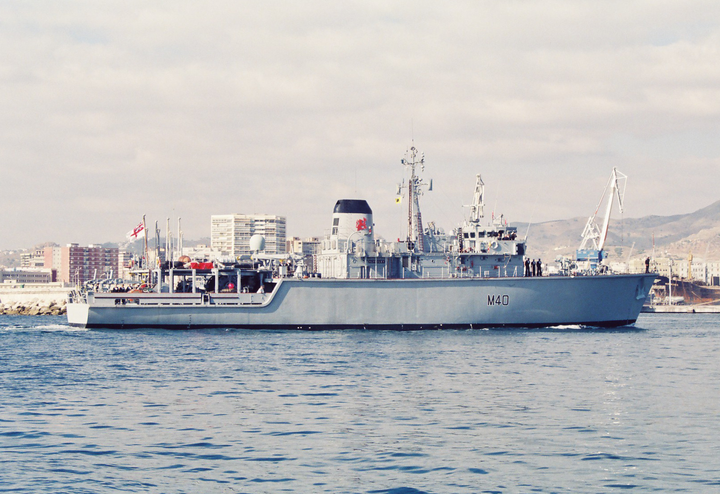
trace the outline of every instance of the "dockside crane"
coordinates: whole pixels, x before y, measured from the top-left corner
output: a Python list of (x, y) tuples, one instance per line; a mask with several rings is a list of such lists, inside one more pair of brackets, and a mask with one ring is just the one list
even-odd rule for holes
[[(580, 267), (582, 262), (589, 271), (596, 271), (605, 257), (603, 250), (607, 236), (612, 209), (614, 203), (616, 199), (621, 213), (623, 212), (625, 191), (627, 183), (627, 176), (623, 174), (613, 167), (611, 175), (593, 215), (589, 217), (582, 234), (582, 241), (579, 248), (576, 252), (576, 259)], [(596, 219), (601, 206), (607, 197), (607, 202), (602, 227), (598, 227)]]

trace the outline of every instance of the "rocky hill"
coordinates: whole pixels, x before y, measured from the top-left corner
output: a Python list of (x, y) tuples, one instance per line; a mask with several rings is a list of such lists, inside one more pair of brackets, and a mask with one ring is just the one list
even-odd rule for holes
[[(612, 218), (605, 248), (612, 260), (623, 260), (629, 257), (639, 257), (649, 255), (653, 249), (653, 236), (656, 256), (667, 254), (684, 258), (691, 252), (697, 259), (704, 259), (706, 255), (709, 260), (720, 260), (720, 200), (711, 205), (689, 214), (666, 216), (650, 216), (633, 219)], [(530, 225), (528, 237), (528, 255), (549, 261), (553, 260), (559, 255), (572, 256), (582, 240), (581, 234), (587, 221), (585, 216), (566, 220), (559, 220)], [(513, 223), (518, 229), (519, 234), (523, 237), (528, 229), (528, 223)]]

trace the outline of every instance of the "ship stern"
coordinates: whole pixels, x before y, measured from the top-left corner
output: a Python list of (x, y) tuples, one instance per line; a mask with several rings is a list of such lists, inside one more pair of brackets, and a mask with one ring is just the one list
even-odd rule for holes
[(87, 326), (89, 313), (89, 306), (87, 303), (69, 302), (66, 307), (68, 323), (71, 327), (77, 327), (84, 328)]

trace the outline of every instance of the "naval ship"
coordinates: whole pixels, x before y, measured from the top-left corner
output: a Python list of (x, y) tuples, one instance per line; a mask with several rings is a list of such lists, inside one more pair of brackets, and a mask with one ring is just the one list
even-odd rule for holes
[(417, 330), (422, 329), (524, 328), (561, 326), (616, 327), (634, 324), (656, 276), (652, 274), (610, 274), (601, 269), (550, 276), (528, 276), (525, 239), (501, 215), (484, 218), (484, 182), (477, 174), (469, 217), (448, 235), (432, 223), (423, 226), (419, 198), (432, 188), (432, 181), (426, 183), (418, 173), (424, 170), (424, 158), (413, 145), (401, 162), (409, 171), (409, 180), (398, 186), (398, 201), (407, 200), (407, 238), (390, 243), (376, 237), (372, 210), (365, 199), (339, 199), (333, 208), (331, 231), (323, 240), (320, 253), (314, 257), (315, 269), (308, 269), (300, 256), (263, 255), (263, 237), (251, 238), (252, 256), (209, 263), (170, 263), (144, 272), (147, 289), (122, 294), (101, 289), (102, 284), (90, 284), (72, 292), (66, 309), (70, 326), (89, 328), (235, 328), (304, 330), (355, 329)]

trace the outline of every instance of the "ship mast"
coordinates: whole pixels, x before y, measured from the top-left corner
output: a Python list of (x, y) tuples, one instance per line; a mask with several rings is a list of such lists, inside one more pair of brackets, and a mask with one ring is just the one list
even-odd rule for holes
[(420, 153), (413, 145), (406, 153), (405, 158), (401, 159), (401, 164), (410, 169), (410, 178), (408, 182), (408, 227), (407, 242), (409, 250), (415, 250), (419, 252), (424, 252), (424, 244), (422, 220), (419, 204), (419, 198), (423, 193), (423, 188), (427, 186), (427, 190), (432, 190), (432, 181), (427, 185), (416, 173), (416, 167), (420, 167), (420, 171), (424, 171), (424, 164), (425, 162), (424, 153)]

